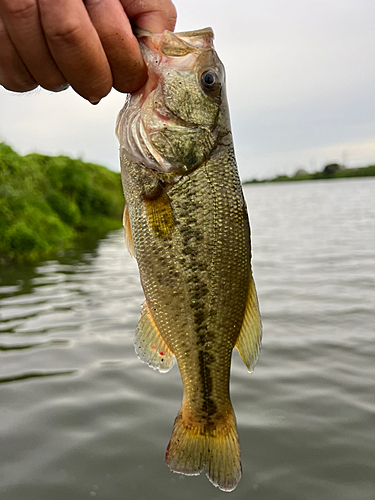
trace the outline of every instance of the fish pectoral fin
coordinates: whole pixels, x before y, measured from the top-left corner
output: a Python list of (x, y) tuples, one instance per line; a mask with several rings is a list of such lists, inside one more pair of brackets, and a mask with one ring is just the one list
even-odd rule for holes
[(257, 294), (253, 277), (251, 275), (251, 280), (249, 288), (247, 302), (245, 310), (243, 322), (240, 333), (235, 346), (247, 368), (250, 373), (252, 372), (256, 364), (260, 351), (262, 336), (262, 327), (259, 309)]
[(140, 359), (154, 369), (163, 373), (169, 371), (173, 366), (175, 362), (174, 354), (163, 340), (145, 301), (142, 305), (141, 318), (137, 326), (134, 340), (135, 350), (139, 358)]
[(130, 255), (133, 259), (135, 255), (133, 241), (132, 237), (130, 221), (129, 212), (127, 205), (125, 203), (125, 207), (123, 217), (123, 224), (125, 235), (125, 245)]
[(144, 194), (144, 203), (148, 224), (154, 234), (159, 238), (165, 239), (172, 233), (175, 228), (176, 223), (173, 212), (170, 200), (161, 182), (155, 188), (151, 193)]

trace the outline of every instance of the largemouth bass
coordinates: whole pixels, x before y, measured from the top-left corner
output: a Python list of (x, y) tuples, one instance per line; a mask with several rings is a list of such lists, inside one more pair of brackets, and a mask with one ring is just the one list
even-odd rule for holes
[(143, 89), (129, 97), (118, 117), (116, 131), (120, 144), (121, 169), (125, 203), (124, 221), (126, 245), (138, 264), (145, 300), (135, 337), (136, 352), (143, 361), (162, 372), (168, 371), (177, 359), (184, 390), (181, 408), (176, 418), (166, 454), (166, 463), (172, 471), (196, 476), (203, 471), (214, 485), (225, 491), (233, 491), (241, 477), (240, 450), (234, 412), (230, 401), (229, 384), (232, 349), (236, 347), (248, 370), (252, 371), (257, 360), (261, 341), (261, 324), (256, 291), (251, 268), (251, 250), (249, 220), (236, 164), (226, 96), (224, 68), (213, 47), (213, 31), (207, 28), (202, 30), (180, 33), (165, 32), (157, 35), (140, 30), (141, 46), (149, 74), (148, 82)]

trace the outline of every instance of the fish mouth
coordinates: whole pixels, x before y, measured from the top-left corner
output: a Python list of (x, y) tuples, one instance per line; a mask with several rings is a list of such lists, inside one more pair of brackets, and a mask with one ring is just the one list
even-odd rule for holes
[(176, 166), (172, 164), (161, 155), (154, 146), (152, 138), (159, 134), (163, 134), (163, 130), (172, 130), (176, 133), (185, 134), (196, 130), (197, 125), (189, 122), (176, 115), (169, 109), (164, 97), (162, 87), (163, 72), (170, 65), (181, 71), (188, 70), (195, 66), (197, 60), (202, 53), (213, 48), (213, 32), (211, 28), (177, 33), (166, 31), (160, 34), (156, 34), (135, 28), (134, 32), (140, 40), (140, 45), (143, 57), (148, 69), (149, 77), (144, 87), (137, 92), (128, 97), (123, 108), (118, 115), (116, 127), (116, 134), (119, 140), (122, 152), (131, 160), (142, 163), (147, 168), (166, 174), (186, 175), (189, 169), (183, 165)]

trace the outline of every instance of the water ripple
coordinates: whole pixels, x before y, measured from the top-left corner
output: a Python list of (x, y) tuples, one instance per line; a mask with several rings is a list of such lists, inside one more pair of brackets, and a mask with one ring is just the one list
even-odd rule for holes
[[(238, 422), (244, 472), (240, 485), (230, 498), (269, 500), (333, 500), (371, 500), (375, 487), (373, 471), (375, 440), (375, 374), (374, 301), (375, 279), (375, 184), (372, 179), (332, 183), (316, 182), (309, 183), (247, 186), (245, 190), (251, 216), (255, 274), (264, 324), (264, 344), (256, 370), (249, 376), (238, 354), (234, 352), (231, 391)], [(222, 495), (202, 477), (189, 478), (171, 474), (164, 464), (164, 453), (183, 394), (177, 366), (165, 376), (154, 372), (136, 358), (132, 340), (143, 298), (135, 262), (124, 251), (123, 232), (118, 230), (99, 242), (98, 247), (80, 254), (73, 252), (31, 268), (5, 268), (0, 281), (0, 393), (1, 407), (0, 446), (3, 459), (0, 463), (0, 500), (81, 500), (95, 496), (99, 500), (119, 500), (125, 497), (168, 500), (198, 498), (215, 499)]]
[(9, 383), (22, 381), (30, 379), (38, 378), (51, 377), (67, 375), (71, 375), (76, 373), (75, 369), (68, 371), (63, 371), (51, 372), (44, 371), (36, 372), (29, 372), (7, 377), (0, 377), (0, 384), (4, 384)]

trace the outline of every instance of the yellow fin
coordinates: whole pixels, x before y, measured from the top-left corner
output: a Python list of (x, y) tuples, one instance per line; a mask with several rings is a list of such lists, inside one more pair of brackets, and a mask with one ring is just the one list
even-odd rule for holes
[(241, 477), (242, 469), (240, 459), (240, 450), (235, 419), (232, 408), (226, 416), (205, 428), (203, 424), (197, 425), (184, 421), (184, 411), (182, 407), (175, 420), (171, 439), (166, 452), (166, 463), (173, 472), (189, 475), (198, 475), (203, 471), (212, 484), (222, 490), (228, 492), (235, 489)]
[(134, 340), (135, 350), (139, 358), (140, 359), (154, 369), (163, 373), (168, 371), (173, 367), (175, 360), (174, 354), (165, 343), (160, 334), (150, 312), (146, 302), (144, 302), (141, 314), (141, 318), (137, 326)]
[(169, 198), (160, 182), (155, 189), (149, 194), (144, 194), (145, 212), (146, 210), (147, 220), (149, 225), (155, 234), (159, 237), (164, 238), (171, 234), (171, 233), (175, 227), (175, 219)]
[(125, 203), (125, 207), (123, 217), (123, 223), (125, 234), (125, 245), (130, 255), (134, 258), (135, 255), (133, 242), (132, 237), (130, 221), (129, 215), (129, 211), (127, 206)]
[(245, 310), (244, 318), (240, 333), (235, 346), (247, 368), (247, 369), (251, 374), (256, 364), (260, 351), (262, 336), (262, 327), (256, 290), (253, 277), (251, 275), (251, 280), (249, 288), (247, 302)]

